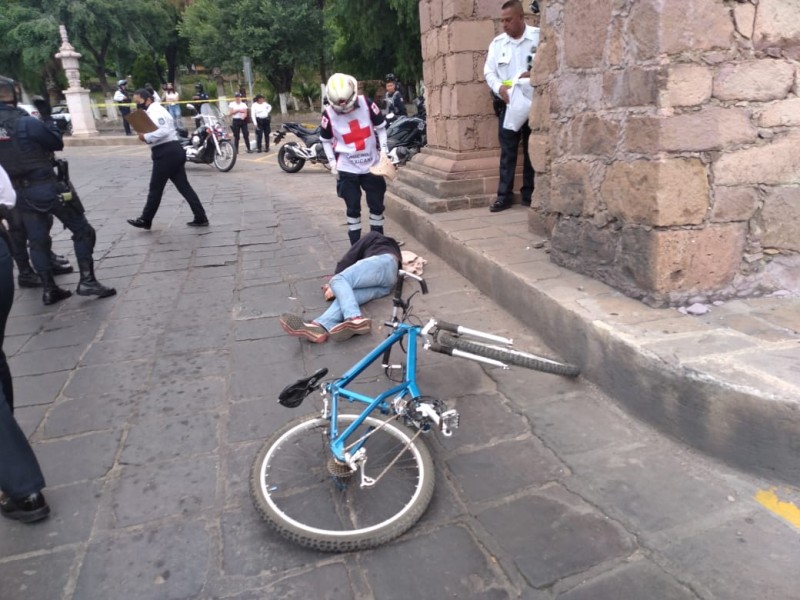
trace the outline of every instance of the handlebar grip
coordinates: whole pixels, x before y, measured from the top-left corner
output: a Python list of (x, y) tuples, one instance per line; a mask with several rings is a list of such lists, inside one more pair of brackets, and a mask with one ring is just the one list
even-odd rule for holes
[(435, 352), (452, 356), (453, 350), (452, 348), (443, 346), (437, 342), (431, 342), (428, 347), (429, 350)]
[(437, 319), (436, 324), (439, 329), (450, 332), (454, 333), (458, 333), (459, 325), (443, 321)]

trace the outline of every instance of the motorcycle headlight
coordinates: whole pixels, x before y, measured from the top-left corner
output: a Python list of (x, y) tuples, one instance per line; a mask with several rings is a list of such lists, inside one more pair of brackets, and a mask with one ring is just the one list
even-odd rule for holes
[(191, 140), (193, 146), (198, 146), (200, 143), (200, 137), (197, 135), (193, 135)]

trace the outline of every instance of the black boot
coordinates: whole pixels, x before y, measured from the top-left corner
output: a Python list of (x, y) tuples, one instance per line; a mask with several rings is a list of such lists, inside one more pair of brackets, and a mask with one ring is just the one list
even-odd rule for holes
[(69, 265), (69, 261), (65, 256), (56, 254), (51, 249), (50, 254), (50, 260), (51, 264)]
[(103, 298), (115, 295), (117, 291), (113, 288), (105, 287), (96, 280), (94, 273), (93, 260), (78, 261), (80, 274), (80, 278), (77, 289), (77, 294), (83, 296), (96, 296)]
[(53, 277), (53, 273), (50, 271), (46, 271), (39, 274), (44, 289), (42, 298), (44, 305), (51, 305), (70, 297), (73, 294), (69, 291), (58, 287)]
[(74, 272), (74, 270), (72, 266), (68, 264), (64, 264), (60, 262), (51, 261), (50, 268), (54, 275), (59, 275), (68, 274)]
[(17, 261), (18, 273), (18, 284), (20, 288), (35, 288), (42, 287), (41, 281), (38, 275), (33, 270), (28, 261)]

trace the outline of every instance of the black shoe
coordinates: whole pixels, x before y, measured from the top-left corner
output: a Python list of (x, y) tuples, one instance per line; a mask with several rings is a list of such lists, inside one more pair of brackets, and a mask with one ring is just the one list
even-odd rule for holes
[(60, 275), (73, 273), (75, 271), (71, 265), (65, 265), (58, 263), (51, 262), (50, 268), (54, 275)]
[(50, 254), (50, 262), (53, 264), (57, 263), (63, 265), (69, 265), (69, 260), (65, 256), (56, 254), (51, 251)]
[(41, 492), (36, 492), (26, 497), (14, 499), (4, 496), (0, 497), (0, 511), (4, 517), (26, 523), (32, 523), (46, 518), (50, 513), (50, 508)]
[(135, 219), (128, 219), (127, 222), (131, 225), (135, 227), (147, 230), (151, 230), (151, 222), (145, 221), (140, 217)]
[(499, 199), (492, 203), (489, 208), (490, 212), (499, 212), (507, 209), (511, 207), (511, 202), (507, 202)]
[(521, 206), (530, 207), (531, 205), (531, 199), (526, 199), (528, 200), (523, 199), (521, 203), (523, 205)]
[(37, 288), (42, 286), (41, 281), (38, 275), (32, 270), (25, 272), (20, 272), (17, 280), (20, 288)]
[(115, 289), (104, 286), (96, 280), (93, 267), (93, 260), (79, 261), (80, 279), (77, 287), (76, 294), (83, 296), (96, 296), (99, 298), (104, 298), (112, 296), (117, 294)]
[(253, 150), (248, 148), (246, 151), (248, 153), (253, 153)]
[(194, 227), (205, 227), (209, 226), (209, 222), (207, 219), (201, 221), (196, 219), (194, 220), (186, 223), (187, 226)]
[(58, 287), (53, 277), (53, 273), (50, 271), (47, 271), (39, 273), (43, 288), (42, 302), (46, 305), (51, 305), (68, 298), (73, 294), (69, 291)]
[(256, 152), (261, 153), (262, 153), (262, 149), (261, 148), (257, 148)]

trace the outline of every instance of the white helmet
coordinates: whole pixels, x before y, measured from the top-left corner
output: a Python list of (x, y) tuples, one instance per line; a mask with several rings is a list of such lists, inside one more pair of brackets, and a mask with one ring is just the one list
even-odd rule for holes
[(326, 86), (326, 93), (331, 106), (336, 111), (340, 113), (346, 113), (352, 111), (357, 99), (357, 82), (355, 78), (349, 75), (339, 73), (335, 73), (329, 79)]
[(122, 79), (117, 82), (117, 86), (119, 87), (127, 85), (127, 80), (123, 79)]

